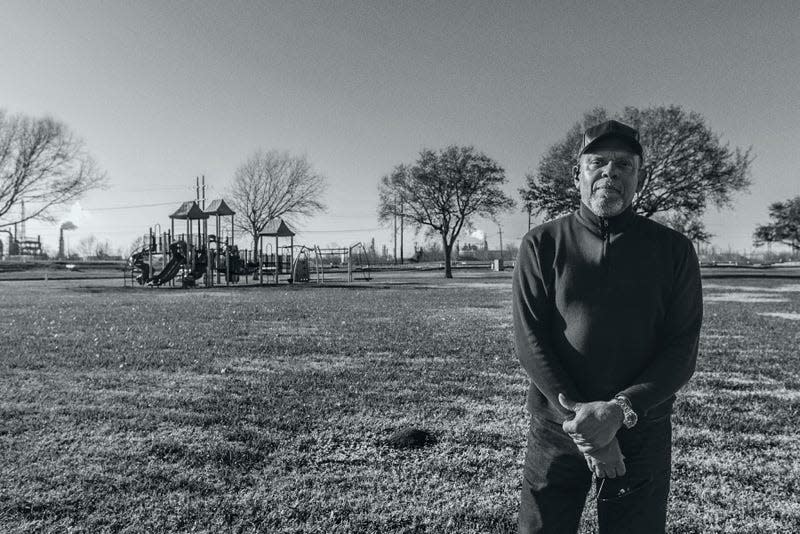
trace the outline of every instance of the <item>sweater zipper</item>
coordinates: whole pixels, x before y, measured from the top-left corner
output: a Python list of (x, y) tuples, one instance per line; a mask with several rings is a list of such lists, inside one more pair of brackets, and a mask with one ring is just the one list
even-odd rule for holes
[(606, 219), (602, 218), (601, 217), (600, 222), (601, 236), (603, 240), (603, 246), (602, 250), (601, 261), (602, 265), (606, 268), (607, 273), (609, 269), (607, 258), (607, 254), (609, 241), (609, 237), (608, 223)]

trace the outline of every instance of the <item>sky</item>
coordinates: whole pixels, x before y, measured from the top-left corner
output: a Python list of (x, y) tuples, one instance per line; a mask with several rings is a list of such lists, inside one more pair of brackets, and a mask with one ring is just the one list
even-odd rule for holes
[[(413, 163), (421, 149), (470, 144), (501, 164), (509, 180), (504, 190), (518, 201), (525, 174), (534, 171), (543, 153), (590, 109), (677, 105), (705, 116), (707, 125), (732, 147), (751, 148), (755, 156), (750, 193), (737, 195), (732, 209), (709, 208), (704, 220), (718, 250), (750, 251), (754, 226), (768, 222), (768, 204), (800, 194), (800, 173), (797, 166), (800, 129), (800, 5), (795, 1), (636, 1), (574, 2), (420, 1), (152, 2), (4, 0), (0, 26), (0, 107), (12, 114), (56, 117), (84, 140), (87, 149), (108, 176), (108, 186), (57, 212), (57, 223), (28, 222), (27, 238), (40, 235), (50, 252), (58, 250), (58, 222), (69, 220), (79, 228), (66, 234), (71, 249), (90, 234), (124, 250), (156, 224), (167, 230), (170, 215), (182, 201), (195, 199), (195, 177), (205, 175), (209, 199), (223, 197), (236, 169), (258, 149), (275, 149), (305, 156), (328, 181), (325, 213), (298, 222), (296, 243), (325, 247), (371, 241), (392, 248), (392, 229), (377, 222), (379, 179), (399, 163)], [(495, 222), (477, 219), (474, 226), (485, 233), (490, 246), (518, 242), (527, 230), (527, 215), (518, 208)], [(405, 251), (424, 239), (406, 231)]]

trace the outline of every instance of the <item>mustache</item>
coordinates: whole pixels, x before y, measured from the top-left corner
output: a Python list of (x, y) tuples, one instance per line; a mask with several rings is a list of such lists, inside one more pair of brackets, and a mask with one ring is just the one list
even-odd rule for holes
[(611, 189), (619, 193), (622, 193), (622, 188), (610, 180), (602, 180), (595, 182), (592, 186), (592, 192), (597, 191), (603, 189)]

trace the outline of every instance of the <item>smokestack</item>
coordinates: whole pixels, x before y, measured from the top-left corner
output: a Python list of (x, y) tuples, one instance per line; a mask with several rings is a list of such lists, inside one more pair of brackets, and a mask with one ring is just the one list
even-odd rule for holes
[(60, 227), (59, 250), (58, 255), (58, 259), (65, 259), (64, 240), (63, 234), (65, 230), (73, 230), (78, 229), (76, 225), (69, 221), (65, 221)]

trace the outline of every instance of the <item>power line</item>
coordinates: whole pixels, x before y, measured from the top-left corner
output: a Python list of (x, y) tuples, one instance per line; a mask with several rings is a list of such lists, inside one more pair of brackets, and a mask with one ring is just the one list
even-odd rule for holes
[(145, 204), (111, 207), (104, 207), (96, 208), (90, 207), (82, 208), (83, 211), (110, 211), (132, 209), (144, 208), (149, 207), (155, 207), (179, 204), (184, 201), (171, 201), (173, 202), (168, 202)]
[(374, 231), (384, 230), (386, 228), (378, 227), (376, 228), (367, 228), (353, 229), (331, 230), (298, 230), (298, 233), (332, 233), (351, 232)]
[(328, 218), (347, 219), (358, 219), (372, 217), (376, 215), (374, 213), (364, 214), (353, 214), (343, 215), (327, 214), (327, 213), (323, 215)]
[(151, 193), (155, 191), (191, 191), (195, 188), (186, 186), (166, 186), (164, 187), (150, 187), (137, 189), (133, 188), (119, 189), (115, 188), (112, 190), (116, 193)]

